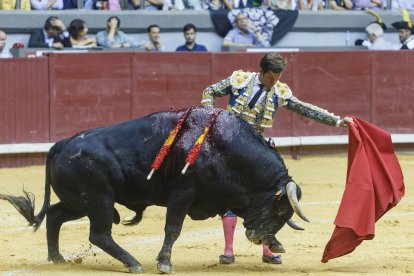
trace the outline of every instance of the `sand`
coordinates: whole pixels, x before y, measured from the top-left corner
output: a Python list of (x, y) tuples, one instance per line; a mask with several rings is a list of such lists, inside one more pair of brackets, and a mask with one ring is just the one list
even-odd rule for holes
[[(305, 227), (306, 231), (296, 231), (288, 227), (283, 228), (277, 236), (288, 252), (282, 254), (283, 264), (279, 265), (266, 264), (261, 261), (262, 249), (245, 238), (241, 218), (237, 226), (235, 240), (235, 249), (236, 263), (229, 265), (218, 265), (218, 256), (222, 253), (224, 240), (219, 216), (202, 221), (196, 221), (186, 218), (181, 235), (173, 248), (172, 261), (176, 275), (242, 275), (262, 275), (270, 273), (281, 273), (288, 275), (400, 275), (414, 274), (414, 155), (406, 154), (398, 154), (405, 178), (406, 194), (399, 204), (376, 223), (376, 235), (373, 240), (365, 241), (351, 254), (332, 260), (325, 264), (320, 262), (324, 248), (334, 229), (333, 221), (337, 212), (345, 184), (347, 155), (304, 156), (299, 160), (293, 160), (286, 155), (285, 160), (290, 173), (303, 190), (303, 197), (301, 204), (311, 222), (307, 224), (294, 215), (295, 221)], [(70, 263), (57, 266), (47, 261), (47, 252), (45, 224), (35, 233), (26, 227), (27, 223), (7, 201), (0, 201), (0, 275), (122, 275), (128, 271), (121, 263), (91, 244), (88, 239), (89, 221), (85, 218), (64, 224), (61, 231), (60, 244), (61, 252)], [(146, 210), (142, 222), (136, 226), (114, 225), (112, 233), (115, 240), (140, 261), (148, 275), (158, 274), (155, 259), (162, 245), (165, 213), (167, 209), (159, 207), (151, 207)], [(36, 211), (40, 209), (44, 194), (44, 165), (20, 168), (0, 169), (0, 193), (20, 195), (23, 187), (35, 194), (37, 201)], [(123, 218), (134, 215), (131, 211), (117, 205), (116, 207)], [(58, 201), (53, 194), (52, 202)]]

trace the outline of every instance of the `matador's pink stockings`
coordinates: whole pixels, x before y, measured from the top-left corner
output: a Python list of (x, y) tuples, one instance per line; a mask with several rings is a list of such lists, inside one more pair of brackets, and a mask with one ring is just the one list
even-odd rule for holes
[[(235, 228), (237, 223), (237, 217), (235, 216), (223, 216), (222, 219), (223, 228), (224, 232), (225, 244), (224, 255), (227, 256), (232, 256), (234, 255), (233, 248), (233, 244)], [(263, 245), (263, 255), (266, 256), (273, 256), (273, 254), (267, 245)]]
[(237, 217), (235, 216), (223, 216), (222, 219), (225, 243), (224, 255), (227, 256), (232, 256), (234, 255), (233, 250), (233, 244), (235, 228), (237, 223)]

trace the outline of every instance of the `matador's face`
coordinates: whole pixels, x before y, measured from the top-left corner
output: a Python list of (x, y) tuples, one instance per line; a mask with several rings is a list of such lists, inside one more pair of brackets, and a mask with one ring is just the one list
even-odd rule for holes
[(281, 73), (268, 72), (264, 73), (263, 73), (262, 69), (259, 69), (259, 78), (262, 84), (269, 90), (275, 85), (280, 78), (281, 77)]

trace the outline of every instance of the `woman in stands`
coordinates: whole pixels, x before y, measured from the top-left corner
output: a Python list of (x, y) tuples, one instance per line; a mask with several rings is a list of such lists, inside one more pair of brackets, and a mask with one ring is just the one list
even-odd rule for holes
[(68, 31), (70, 35), (70, 40), (69, 38), (70, 43), (69, 47), (78, 48), (86, 48), (95, 47), (97, 46), (96, 41), (94, 38), (87, 37), (88, 29), (87, 25), (85, 21), (81, 19), (74, 19), (70, 24)]

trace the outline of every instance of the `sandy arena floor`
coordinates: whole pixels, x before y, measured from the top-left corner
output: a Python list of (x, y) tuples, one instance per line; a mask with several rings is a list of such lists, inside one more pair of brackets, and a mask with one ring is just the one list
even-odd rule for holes
[[(370, 241), (365, 241), (351, 254), (333, 260), (325, 264), (320, 262), (324, 248), (334, 228), (333, 222), (343, 193), (345, 182), (347, 155), (329, 156), (306, 156), (299, 160), (295, 160), (285, 157), (290, 173), (303, 190), (303, 199), (300, 203), (312, 223), (304, 224), (295, 216), (295, 221), (307, 229), (303, 231), (296, 231), (286, 226), (277, 236), (287, 250), (283, 257), (283, 265), (270, 265), (261, 262), (261, 247), (249, 243), (245, 237), (240, 218), (235, 239), (236, 262), (231, 265), (218, 265), (218, 256), (222, 254), (223, 236), (219, 216), (203, 221), (193, 221), (189, 218), (185, 221), (182, 234), (173, 248), (172, 262), (177, 275), (205, 275), (264, 275), (270, 273), (283, 273), (289, 275), (403, 275), (414, 274), (414, 155), (398, 155), (405, 176), (406, 194), (402, 201), (376, 224), (376, 237)], [(34, 233), (26, 227), (27, 223), (9, 203), (0, 200), (0, 275), (113, 275), (127, 272), (126, 268), (119, 262), (89, 243), (88, 239), (89, 225), (87, 218), (67, 223), (62, 228), (60, 242), (61, 253), (71, 262), (66, 265), (54, 265), (48, 262), (44, 222), (38, 232)], [(130, 227), (119, 225), (113, 226), (113, 238), (124, 248), (137, 258), (145, 268), (147, 275), (158, 274), (155, 259), (162, 245), (165, 208), (151, 207), (145, 213), (143, 221), (137, 226)], [(44, 189), (44, 166), (38, 166), (14, 169), (0, 169), (0, 193), (20, 195), (23, 187), (36, 195), (38, 211), (43, 201)], [(123, 218), (134, 214), (121, 206), (116, 206)], [(56, 202), (56, 197), (52, 197), (52, 202)]]

